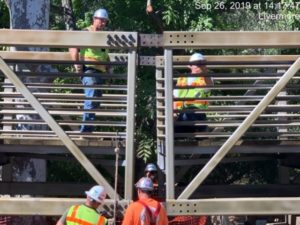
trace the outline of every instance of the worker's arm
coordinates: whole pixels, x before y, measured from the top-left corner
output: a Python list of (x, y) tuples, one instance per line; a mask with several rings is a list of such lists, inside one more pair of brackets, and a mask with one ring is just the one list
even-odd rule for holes
[(211, 86), (213, 86), (214, 85), (212, 77), (205, 77), (205, 81), (206, 85)]
[[(78, 62), (80, 58), (79, 57), (79, 49), (77, 48), (69, 48), (69, 52), (72, 60), (76, 62)], [(76, 72), (82, 72), (82, 65), (80, 64), (74, 64), (74, 65)]]
[(57, 222), (56, 225), (66, 225), (66, 219), (68, 212), (68, 210), (65, 211), (65, 212), (60, 218)]
[(64, 224), (60, 221), (60, 220), (55, 224), (58, 225), (66, 225)]
[(122, 223), (122, 225), (130, 225), (134, 224), (134, 207), (131, 205), (133, 204), (129, 205), (127, 209), (126, 210)]
[(157, 12), (154, 12), (153, 5), (152, 7), (152, 2), (151, 0), (147, 0), (146, 13), (150, 16), (157, 26), (158, 30), (157, 28), (158, 33), (163, 33), (164, 29), (164, 27), (161, 19)]

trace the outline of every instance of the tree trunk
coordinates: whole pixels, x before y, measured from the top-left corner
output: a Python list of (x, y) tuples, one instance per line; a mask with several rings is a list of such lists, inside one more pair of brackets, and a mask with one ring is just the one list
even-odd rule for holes
[[(10, 15), (10, 25), (11, 29), (49, 29), (49, 22), (50, 0), (6, 0), (7, 5), (9, 9)], [(18, 181), (35, 182), (37, 181), (42, 182), (46, 181), (46, 160), (15, 158), (11, 159), (12, 167), (12, 181)], [(40, 216), (35, 216), (17, 217), (13, 216), (8, 224), (11, 225), (37, 225), (46, 224), (45, 218)], [(52, 68), (42, 66), (40, 67), (25, 68), (20, 66), (18, 70), (24, 70), (24, 69), (32, 71), (48, 71)], [(16, 48), (13, 50), (27, 50), (32, 51), (40, 50), (42, 49), (36, 48), (25, 49), (23, 48)], [(19, 118), (26, 119), (33, 119), (30, 115), (18, 115)], [(22, 82), (33, 82), (32, 78), (24, 78)], [(37, 129), (34, 127), (24, 126), (20, 129)], [(35, 78), (35, 83), (37, 80), (42, 78)]]
[(66, 30), (76, 30), (76, 25), (74, 17), (72, 5), (72, 1), (70, 0), (62, 0), (62, 6), (64, 14), (64, 21), (66, 28)]

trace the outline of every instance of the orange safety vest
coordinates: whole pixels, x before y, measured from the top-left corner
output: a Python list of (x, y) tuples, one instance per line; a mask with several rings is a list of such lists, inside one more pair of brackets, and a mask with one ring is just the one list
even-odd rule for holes
[(141, 200), (137, 201), (144, 206), (148, 215), (150, 219), (150, 225), (155, 225), (161, 208), (159, 201), (156, 209), (153, 213), (147, 204)]
[[(198, 88), (196, 87), (202, 86), (206, 86), (206, 83), (204, 77), (191, 77), (193, 78), (187, 77), (179, 77), (176, 86), (179, 87), (194, 87), (196, 88), (184, 89), (178, 89), (174, 90), (174, 97), (177, 98), (202, 98), (209, 97), (210, 95), (210, 91), (206, 91), (206, 90), (202, 88)], [(203, 109), (207, 108), (208, 105), (208, 101), (204, 100), (188, 100), (186, 101), (174, 101), (173, 107), (178, 110), (184, 108), (188, 108), (192, 106), (198, 108)]]
[(95, 210), (84, 205), (73, 205), (69, 210), (66, 219), (66, 224), (69, 225), (104, 225), (107, 223), (107, 219), (103, 216), (97, 213)]

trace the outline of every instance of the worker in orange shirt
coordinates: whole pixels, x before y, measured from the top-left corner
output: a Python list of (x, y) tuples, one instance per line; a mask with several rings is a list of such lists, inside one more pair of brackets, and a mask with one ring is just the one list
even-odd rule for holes
[(166, 212), (164, 208), (158, 201), (154, 200), (151, 196), (153, 189), (153, 183), (151, 179), (146, 177), (142, 177), (135, 185), (137, 190), (138, 200), (130, 204), (126, 210), (122, 224), (123, 225), (168, 225), (168, 220)]

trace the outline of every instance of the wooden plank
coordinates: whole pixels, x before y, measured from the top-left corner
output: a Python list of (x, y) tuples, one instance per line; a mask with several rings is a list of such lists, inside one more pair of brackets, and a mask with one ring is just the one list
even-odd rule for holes
[(137, 48), (137, 32), (123, 32), (103, 31), (99, 32), (79, 31), (65, 31), (43, 30), (29, 30), (7, 29), (0, 29), (0, 45), (7, 46), (29, 46), (65, 48), (72, 47), (90, 47), (113, 48), (132, 49)]
[(172, 31), (166, 31), (163, 35), (163, 46), (168, 49), (191, 48), (213, 49), (220, 48), (287, 48), (295, 48), (299, 47), (300, 32), (296, 31), (241, 31), (221, 31), (189, 32), (184, 31), (180, 32)]

